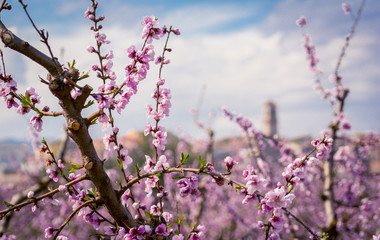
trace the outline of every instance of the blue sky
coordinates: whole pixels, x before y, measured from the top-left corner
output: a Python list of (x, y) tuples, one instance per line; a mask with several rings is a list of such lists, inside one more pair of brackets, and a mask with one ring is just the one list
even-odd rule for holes
[[(268, 100), (276, 101), (278, 107), (279, 133), (284, 136), (293, 137), (306, 134), (316, 135), (327, 126), (332, 117), (332, 110), (312, 88), (313, 77), (308, 68), (303, 48), (301, 31), (295, 24), (295, 19), (304, 14), (309, 22), (307, 30), (312, 36), (317, 49), (317, 56), (320, 60), (320, 67), (324, 72), (322, 79), (326, 87), (332, 87), (327, 78), (333, 71), (345, 37), (352, 24), (352, 18), (343, 14), (340, 0), (321, 0), (251, 1), (245, 0), (233, 1), (221, 0), (165, 1), (137, 1), (108, 0), (100, 2), (99, 11), (106, 16), (104, 31), (112, 42), (106, 49), (115, 50), (114, 69), (118, 75), (119, 81), (123, 80), (123, 67), (128, 62), (125, 51), (130, 45), (142, 46), (140, 20), (146, 15), (155, 15), (163, 25), (178, 27), (183, 33), (170, 39), (169, 45), (174, 51), (168, 55), (172, 63), (164, 68), (163, 75), (172, 91), (172, 104), (171, 117), (161, 123), (168, 129), (177, 133), (191, 133), (199, 137), (203, 134), (194, 124), (190, 109), (196, 107), (203, 88), (205, 89), (199, 119), (215, 129), (217, 138), (239, 134), (239, 129), (223, 117), (219, 110), (222, 105), (235, 112), (249, 117), (257, 128), (261, 128), (261, 107)], [(380, 5), (377, 0), (367, 0), (362, 19), (349, 48), (341, 69), (344, 83), (351, 91), (347, 101), (347, 116), (353, 125), (352, 133), (369, 130), (380, 131), (380, 83), (380, 30), (378, 26), (380, 19)], [(64, 48), (63, 62), (75, 59), (81, 71), (88, 71), (96, 61), (93, 55), (87, 53), (85, 48), (95, 42), (89, 29), (90, 23), (82, 16), (90, 1), (60, 0), (34, 0), (28, 2), (30, 12), (38, 27), (49, 31), (51, 44), (57, 56), (61, 56), (60, 49)], [(13, 74), (21, 90), (33, 85), (42, 94), (44, 103), (52, 104), (54, 110), (59, 109), (56, 101), (38, 81), (38, 76), (46, 76), (45, 71), (37, 65), (2, 47), (8, 72)], [(134, 97), (124, 114), (116, 119), (123, 133), (132, 129), (142, 130), (146, 124), (145, 105), (152, 102), (150, 96), (159, 70), (153, 67), (147, 79), (140, 85), (139, 95)], [(27, 126), (31, 115), (21, 116), (6, 109), (4, 102), (0, 102), (0, 139), (25, 139), (28, 135)], [(17, 1), (11, 1), (14, 10), (2, 13), (1, 20), (14, 32), (40, 49), (44, 49), (36, 34), (31, 28)], [(44, 130), (41, 135), (51, 139), (63, 136), (63, 119), (44, 119)], [(360, 0), (347, 1), (355, 12), (359, 6)], [(102, 137), (99, 126), (92, 130), (95, 137)], [(156, 43), (156, 51), (161, 52), (163, 41)], [(209, 121), (209, 111), (217, 112), (215, 118)], [(92, 78), (87, 82), (93, 84), (96, 79)]]

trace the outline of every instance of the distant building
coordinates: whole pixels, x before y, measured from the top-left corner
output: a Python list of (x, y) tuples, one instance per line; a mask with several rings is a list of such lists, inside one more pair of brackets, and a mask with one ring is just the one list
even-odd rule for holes
[(275, 103), (271, 101), (269, 101), (265, 103), (263, 107), (262, 121), (262, 131), (265, 136), (272, 137), (277, 134), (277, 124), (276, 107)]

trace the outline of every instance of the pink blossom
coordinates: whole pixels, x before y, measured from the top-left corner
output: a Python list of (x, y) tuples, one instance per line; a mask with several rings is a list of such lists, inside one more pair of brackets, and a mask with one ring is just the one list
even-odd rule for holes
[(283, 228), (284, 224), (284, 222), (281, 211), (280, 209), (276, 209), (273, 211), (273, 215), (269, 220), (273, 228), (273, 231), (277, 233), (281, 232)]
[(154, 134), (155, 139), (152, 142), (152, 143), (156, 148), (161, 150), (165, 150), (165, 146), (167, 143), (167, 134), (165, 130), (164, 132), (160, 130)]
[(133, 160), (128, 154), (128, 150), (124, 149), (123, 148), (120, 152), (120, 156), (122, 161), (123, 161), (123, 168), (126, 169), (128, 168), (131, 163), (132, 165)]
[(164, 170), (169, 168), (170, 166), (168, 161), (165, 155), (161, 155), (158, 160), (154, 169), (155, 170)]
[(13, 97), (9, 97), (11, 98), (7, 98), (6, 102), (7, 104), (7, 108), (9, 109), (13, 107), (17, 108), (18, 106), (19, 108), (19, 104), (15, 101)]
[(38, 132), (41, 132), (42, 130), (43, 121), (42, 120), (42, 116), (38, 115), (39, 116), (33, 116), (30, 121), (30, 124), (33, 128), (34, 129)]
[(351, 11), (349, 5), (346, 3), (342, 3), (342, 9), (344, 13), (344, 14), (349, 15)]
[(181, 179), (177, 182), (177, 186), (179, 187), (179, 193), (181, 197), (185, 197), (190, 195), (190, 199), (193, 201), (195, 201), (200, 195), (201, 194), (199, 190), (197, 189), (198, 185), (198, 179), (196, 176), (193, 176), (189, 177)]
[(33, 191), (29, 191), (27, 195), (27, 196), (29, 199), (34, 198), (34, 192)]
[(311, 143), (315, 148), (317, 153), (316, 156), (318, 159), (322, 159), (330, 152), (332, 144), (332, 138), (325, 138), (321, 139), (317, 139), (312, 141)]
[(205, 227), (204, 225), (199, 225), (190, 233), (189, 238), (191, 240), (201, 240), (203, 235), (204, 235)]
[(247, 193), (251, 195), (255, 193), (256, 191), (260, 191), (266, 186), (268, 181), (265, 179), (260, 178), (256, 175), (251, 175), (249, 179), (249, 180), (246, 185), (247, 189)]
[(268, 239), (269, 240), (280, 240), (281, 239), (277, 232), (273, 232), (273, 234), (272, 232)]
[(163, 212), (162, 215), (164, 218), (166, 222), (170, 222), (173, 221), (173, 215), (167, 212)]
[(157, 235), (164, 236), (169, 236), (169, 232), (168, 234), (166, 230), (166, 225), (163, 223), (160, 224), (160, 225), (156, 227), (155, 232)]
[(159, 180), (160, 179), (156, 176), (151, 177), (153, 178), (147, 178), (145, 181), (145, 186), (146, 184), (145, 191), (148, 195), (152, 194), (152, 189), (156, 187), (156, 184)]
[(297, 18), (296, 24), (301, 27), (305, 26), (307, 23), (306, 17), (305, 16), (301, 16), (298, 20)]
[(151, 27), (157, 25), (158, 25), (157, 19), (158, 20), (155, 16), (151, 15), (153, 16), (145, 16), (141, 22), (142, 25)]
[(130, 196), (130, 189), (127, 189), (123, 194), (121, 198), (122, 204), (128, 207), (128, 200)]
[(46, 173), (49, 174), (49, 178), (51, 178), (54, 182), (58, 182), (58, 172), (52, 169), (48, 169), (47, 168)]
[(58, 162), (58, 164), (57, 164), (60, 169), (66, 168), (65, 167), (61, 159), (59, 159)]
[(25, 106), (21, 105), (16, 109), (16, 112), (23, 115), (30, 112), (31, 108), (29, 106)]
[(45, 238), (51, 238), (53, 236), (54, 230), (52, 227), (49, 227), (45, 229)]
[(101, 124), (102, 122), (102, 130), (104, 131), (108, 128), (109, 122), (109, 118), (107, 114), (104, 113), (98, 117), (98, 120)]
[(136, 202), (135, 201), (132, 205), (133, 208), (137, 210), (138, 209), (140, 208), (140, 204)]
[(81, 95), (82, 93), (80, 89), (76, 90), (78, 89), (72, 88), (72, 90), (70, 92), (71, 95), (74, 100), (78, 98), (77, 97)]
[(224, 162), (226, 166), (227, 171), (230, 172), (232, 170), (233, 166), (238, 164), (238, 162), (233, 160), (230, 156), (227, 156), (224, 160)]
[(211, 163), (207, 163), (205, 167), (205, 170), (206, 168), (209, 172), (216, 173), (216, 171), (214, 165)]
[(171, 29), (171, 31), (176, 35), (180, 35), (181, 34), (178, 28)]
[(164, 59), (160, 56), (158, 56), (155, 61), (155, 63), (156, 65), (161, 63), (163, 60)]
[(195, 201), (201, 194), (201, 192), (197, 189), (192, 189), (190, 193), (190, 197), (191, 201)]
[(282, 186), (280, 186), (271, 191), (266, 194), (264, 199), (266, 199), (265, 204), (266, 202), (266, 205), (272, 208), (279, 208), (286, 207), (291, 204), (291, 203), (295, 197), (295, 195), (293, 194), (286, 194), (286, 191), (284, 187)]
[(98, 32), (95, 33), (95, 38), (99, 46), (100, 45), (104, 44), (108, 44), (111, 42), (107, 40), (106, 41), (107, 37), (106, 34), (102, 33), (102, 34)]
[(156, 205), (152, 205), (150, 209), (150, 213), (153, 215), (157, 215), (156, 216), (160, 215), (161, 211), (159, 207)]
[(32, 102), (33, 105), (40, 103), (40, 101), (41, 97), (36, 93), (34, 88), (32, 87), (28, 87), (26, 91), (26, 94), (28, 94), (31, 102)]
[(94, 18), (94, 14), (93, 9), (92, 11), (89, 7), (85, 12), (84, 14), (86, 18), (90, 19), (91, 20), (95, 19)]
[(184, 240), (184, 236), (181, 234), (177, 235), (174, 235), (172, 239), (173, 240)]
[(158, 78), (160, 79), (157, 80), (157, 85), (161, 86), (165, 84), (165, 79)]
[(105, 234), (110, 235), (115, 235), (116, 231), (116, 228), (112, 226), (105, 226), (104, 228)]
[(67, 189), (68, 188), (64, 185), (59, 185), (58, 190), (61, 192), (65, 192)]
[(248, 203), (249, 201), (257, 199), (256, 195), (250, 195), (248, 193), (242, 201), (243, 206), (244, 205)]
[(91, 53), (95, 52), (95, 48), (93, 46), (89, 46), (85, 49), (90, 53)]
[(146, 155), (145, 154), (146, 162), (145, 160), (144, 170), (145, 172), (149, 172), (152, 171), (155, 164), (154, 163), (150, 156)]

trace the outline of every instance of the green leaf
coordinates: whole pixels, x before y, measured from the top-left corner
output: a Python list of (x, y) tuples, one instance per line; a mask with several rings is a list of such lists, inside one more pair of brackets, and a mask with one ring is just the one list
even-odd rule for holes
[(153, 216), (150, 212), (145, 210), (144, 213), (145, 211), (145, 216), (149, 219), (153, 217)]
[(83, 198), (85, 198), (83, 199), (87, 201), (91, 200), (89, 196), (87, 194), (86, 195), (85, 194)]
[(178, 224), (182, 224), (184, 220), (184, 216), (182, 216), (181, 219), (178, 217)]
[(158, 177), (160, 177), (162, 174), (163, 173), (159, 172), (155, 175)]
[(171, 179), (181, 179), (185, 177), (182, 176), (175, 176)]
[(21, 102), (23, 106), (28, 106), (32, 105), (30, 100), (30, 96), (26, 91), (26, 95), (25, 96), (21, 94), (19, 94), (20, 99), (21, 97)]
[(245, 188), (241, 186), (234, 186), (235, 189), (239, 191)]
[(7, 206), (8, 207), (12, 207), (13, 205), (8, 202), (4, 201), (3, 200), (3, 204)]
[(88, 190), (89, 194), (88, 195), (93, 198), (97, 197), (96, 196), (95, 189), (93, 185), (92, 184), (92, 188)]
[(76, 62), (75, 63), (75, 58), (70, 65), (70, 62), (67, 62), (67, 64), (69, 68), (73, 68)]
[(87, 108), (94, 104), (94, 100), (91, 100), (87, 102), (88, 103), (84, 105), (83, 108)]
[(318, 236), (321, 238), (328, 238), (329, 236), (329, 234), (325, 232), (323, 232), (322, 235)]
[(96, 118), (92, 119), (90, 125), (96, 124), (96, 122), (98, 118), (97, 116)]
[(30, 96), (28, 92), (26, 92), (25, 97), (26, 98), (24, 98), (28, 105), (30, 104), (31, 106), (31, 103)]
[(194, 222), (192, 229), (195, 229), (196, 225)]
[(82, 74), (79, 79), (80, 80), (84, 79), (89, 77), (89, 72), (85, 73), (82, 73)]
[(47, 145), (47, 143), (44, 137), (43, 136), (42, 143), (42, 144)]
[(122, 159), (121, 161), (118, 157), (117, 159), (118, 166), (121, 170), (123, 168), (123, 164)]
[(73, 172), (84, 167), (82, 166), (84, 165), (80, 165), (73, 163), (70, 162), (71, 168), (70, 167), (69, 172)]
[(139, 165), (137, 162), (135, 166), (136, 172), (138, 174), (139, 174), (141, 170), (140, 171)]
[(182, 165), (186, 164), (186, 160), (189, 158), (189, 154), (185, 155), (184, 154), (182, 151), (180, 161), (180, 165)]
[(121, 180), (117, 180), (116, 183), (121, 187), (122, 187)]
[(198, 156), (200, 163), (200, 169), (204, 169), (206, 161), (204, 158), (203, 160), (199, 154), (199, 158)]

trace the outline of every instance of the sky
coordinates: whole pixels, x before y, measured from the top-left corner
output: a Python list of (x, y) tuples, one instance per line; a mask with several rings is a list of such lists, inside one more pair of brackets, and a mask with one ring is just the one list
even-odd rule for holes
[[(103, 31), (111, 42), (103, 51), (113, 50), (115, 56), (113, 69), (117, 74), (119, 83), (124, 80), (123, 68), (129, 61), (125, 50), (130, 46), (142, 47), (141, 28), (142, 17), (154, 15), (162, 25), (171, 26), (180, 29), (182, 35), (170, 37), (169, 46), (173, 51), (166, 55), (172, 62), (163, 68), (163, 77), (172, 94), (172, 105), (170, 117), (162, 121), (162, 126), (177, 134), (190, 134), (200, 138), (207, 135), (195, 125), (191, 109), (198, 109), (200, 121), (215, 131), (217, 139), (241, 134), (238, 127), (225, 118), (220, 110), (223, 105), (237, 114), (250, 118), (256, 128), (261, 129), (262, 105), (269, 100), (277, 103), (278, 134), (289, 138), (305, 135), (319, 136), (320, 132), (327, 127), (333, 116), (332, 108), (312, 89), (314, 76), (309, 69), (303, 45), (302, 31), (294, 22), (302, 15), (307, 17), (308, 25), (305, 30), (311, 35), (316, 48), (319, 66), (324, 71), (321, 79), (326, 89), (334, 86), (327, 80), (333, 72), (346, 36), (349, 32), (353, 22), (353, 15), (345, 15), (342, 10), (342, 0), (286, 0), (282, 1), (216, 0), (163, 0), (159, 1), (151, 0), (140, 1), (105, 0), (99, 2), (98, 12), (105, 15)], [(344, 58), (340, 71), (344, 86), (350, 89), (346, 107), (347, 118), (352, 124), (351, 132), (380, 131), (380, 67), (380, 5), (377, 0), (367, 0), (361, 20)], [(38, 28), (47, 30), (53, 51), (62, 63), (75, 59), (80, 72), (88, 72), (97, 60), (94, 55), (87, 52), (86, 47), (94, 44), (93, 34), (89, 29), (91, 23), (83, 16), (91, 1), (61, 0), (34, 0), (27, 2), (29, 12)], [(7, 73), (11, 73), (22, 92), (29, 86), (33, 86), (43, 98), (43, 105), (50, 105), (52, 110), (60, 110), (57, 101), (45, 86), (39, 82), (39, 76), (46, 77), (46, 71), (34, 63), (2, 46)], [(114, 118), (123, 134), (131, 130), (143, 130), (147, 121), (145, 106), (154, 102), (151, 96), (158, 74), (158, 67), (153, 64), (147, 78), (139, 86), (139, 93), (133, 97), (123, 114)], [(5, 101), (0, 101), (0, 140), (9, 139), (24, 140), (29, 138), (30, 133), (27, 129), (32, 114), (22, 116), (6, 108)], [(45, 53), (47, 49), (39, 40), (17, 1), (10, 1), (13, 11), (0, 13), (3, 23), (16, 34)], [(55, 139), (63, 137), (64, 118), (44, 118), (44, 125), (40, 137)], [(361, 1), (351, 0), (347, 1), (355, 15)], [(99, 126), (95, 126), (90, 130), (95, 138), (104, 136)], [(93, 75), (83, 83), (91, 84), (95, 89), (99, 81)], [(161, 53), (164, 41), (155, 42), (156, 53)], [(91, 108), (84, 115), (90, 114)]]

